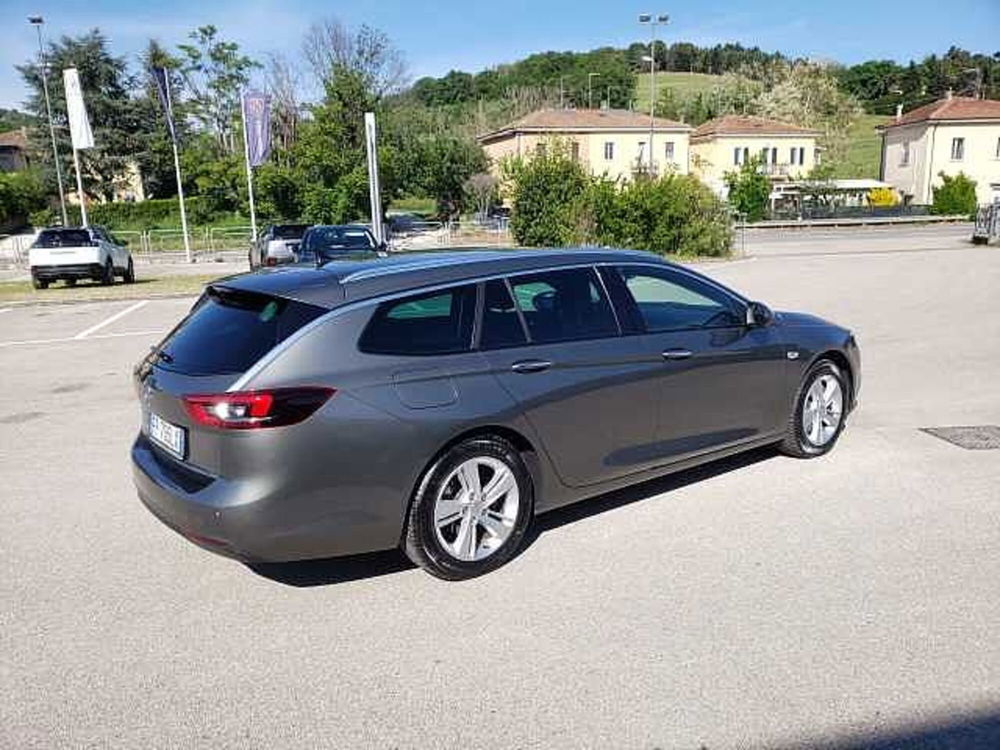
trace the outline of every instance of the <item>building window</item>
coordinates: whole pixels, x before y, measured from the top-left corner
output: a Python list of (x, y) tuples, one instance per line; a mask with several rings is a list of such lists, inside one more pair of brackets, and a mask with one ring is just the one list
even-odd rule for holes
[(744, 147), (743, 152), (743, 162), (745, 163), (749, 161), (750, 157), (749, 149), (748, 147)]
[(645, 155), (646, 141), (638, 141), (638, 149), (637, 160), (641, 163), (647, 161)]
[(733, 164), (738, 167), (741, 163), (741, 149), (735, 146), (733, 154)]
[(579, 161), (580, 151), (579, 143), (574, 140), (571, 144), (571, 158), (575, 161)]
[(899, 156), (899, 166), (903, 167), (907, 166), (910, 162), (910, 141), (903, 141), (902, 152)]
[(665, 144), (665, 159), (669, 162), (673, 162), (675, 154), (674, 142), (668, 140)]
[(961, 161), (964, 157), (964, 138), (953, 138), (951, 146), (951, 159), (954, 161)]
[(761, 161), (765, 166), (768, 162), (768, 158), (769, 148), (765, 147), (761, 149)]
[(789, 163), (792, 165), (797, 165), (797, 156), (798, 150), (794, 146), (790, 150), (790, 159)]
[(541, 157), (545, 157), (547, 150), (547, 145), (544, 143), (537, 143), (535, 148), (536, 156)]
[(1000, 137), (998, 137), (996, 147), (995, 154), (995, 158), (1000, 159)]
[(799, 150), (799, 165), (804, 165), (805, 157), (805, 147), (800, 147)]
[(614, 160), (614, 142), (604, 142), (604, 156), (605, 160)]
[(771, 164), (777, 164), (778, 160), (778, 149), (775, 147), (771, 149)]
[(814, 148), (814, 163), (818, 165), (821, 163), (821, 150), (818, 148)]

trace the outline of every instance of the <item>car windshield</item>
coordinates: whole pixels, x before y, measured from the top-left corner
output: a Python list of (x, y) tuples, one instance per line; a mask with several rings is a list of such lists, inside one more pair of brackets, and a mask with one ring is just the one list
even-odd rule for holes
[(316, 227), (309, 231), (304, 240), (304, 251), (314, 254), (323, 256), (348, 252), (356, 252), (360, 250), (374, 250), (374, 244), (368, 231), (362, 228), (329, 226), (331, 227)]
[(51, 229), (47, 230), (43, 230), (38, 236), (33, 245), (38, 248), (47, 248), (70, 247), (86, 246), (90, 244), (91, 240), (89, 233), (83, 229)]
[(278, 225), (273, 228), (272, 233), (274, 239), (287, 240), (301, 239), (308, 228), (308, 225)]

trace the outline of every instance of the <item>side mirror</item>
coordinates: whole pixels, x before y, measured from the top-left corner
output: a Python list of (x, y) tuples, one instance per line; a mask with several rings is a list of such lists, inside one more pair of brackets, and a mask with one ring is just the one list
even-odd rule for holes
[(763, 327), (769, 325), (774, 320), (774, 314), (768, 306), (761, 302), (751, 302), (746, 309), (746, 323), (747, 327)]

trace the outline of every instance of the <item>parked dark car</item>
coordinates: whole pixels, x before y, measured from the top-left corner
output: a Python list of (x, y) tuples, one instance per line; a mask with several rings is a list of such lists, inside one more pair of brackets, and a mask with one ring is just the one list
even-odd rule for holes
[(252, 247), (249, 256), (250, 269), (296, 262), (298, 250), (303, 237), (311, 225), (305, 224), (274, 224), (266, 227)]
[(818, 457), (833, 448), (858, 397), (860, 355), (852, 332), (804, 313), (776, 313), (695, 272), (641, 252), (604, 250), (409, 253), (372, 261), (286, 267), (219, 280), (210, 286), (185, 319), (136, 367), (143, 426), (131, 452), (140, 499), (159, 519), (201, 547), (246, 561), (288, 561), (402, 547), (413, 561), (442, 578), (461, 579), (493, 569), (514, 555), (535, 515), (598, 494), (769, 443), (795, 457)]
[(385, 253), (387, 247), (378, 241), (370, 229), (363, 225), (318, 225), (310, 228), (303, 238), (298, 254), (297, 261), (301, 263), (322, 263), (332, 260), (355, 260), (374, 259)]

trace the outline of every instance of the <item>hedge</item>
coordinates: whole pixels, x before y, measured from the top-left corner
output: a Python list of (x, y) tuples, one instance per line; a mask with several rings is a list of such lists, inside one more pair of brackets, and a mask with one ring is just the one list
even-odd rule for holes
[[(179, 227), (181, 223), (178, 200), (174, 198), (164, 199), (152, 199), (139, 202), (123, 202), (88, 204), (88, 218), (91, 223), (107, 227), (113, 230), (141, 230)], [(221, 214), (211, 210), (208, 198), (200, 196), (193, 196), (185, 199), (188, 224), (197, 225), (216, 223), (223, 219), (233, 219), (232, 215), (227, 213)], [(53, 225), (60, 222), (59, 208), (51, 208), (31, 214), (31, 220), (36, 227)], [(79, 224), (81, 219), (79, 206), (67, 206), (70, 224)]]

